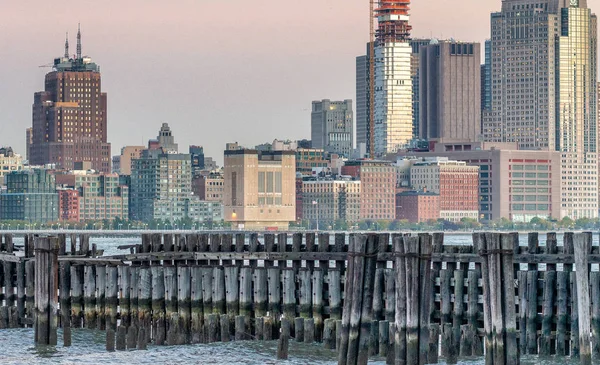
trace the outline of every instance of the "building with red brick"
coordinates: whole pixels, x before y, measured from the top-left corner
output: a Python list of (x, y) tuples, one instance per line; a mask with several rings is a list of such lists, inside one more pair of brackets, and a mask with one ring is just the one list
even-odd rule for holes
[(45, 76), (45, 90), (34, 94), (32, 120), (32, 129), (27, 133), (30, 141), (28, 153), (30, 164), (35, 165), (53, 164), (62, 169), (73, 169), (76, 162), (90, 161), (94, 170), (107, 173), (111, 172), (111, 148), (107, 140), (107, 95), (102, 90), (100, 69), (90, 58), (81, 54), (81, 36), (78, 31), (77, 53), (76, 57), (69, 57), (68, 42), (66, 42), (64, 57), (54, 59), (53, 70)]
[(224, 182), (224, 178), (222, 172), (207, 172), (206, 174), (202, 173), (193, 177), (192, 180), (192, 191), (201, 201), (212, 201), (223, 202)]
[(420, 223), (432, 220), (436, 220), (440, 218), (440, 195), (432, 192), (407, 191), (396, 194), (396, 220), (407, 220), (412, 223)]
[(396, 170), (390, 161), (364, 160), (356, 160), (354, 161), (349, 161), (341, 169), (341, 174), (345, 176), (350, 176), (361, 181), (360, 216), (360, 220), (394, 220), (396, 217), (396, 202), (395, 198), (396, 178)]
[(77, 190), (69, 188), (58, 188), (59, 198), (59, 219), (62, 221), (68, 221), (79, 222), (79, 193)]
[(458, 222), (463, 218), (479, 219), (479, 167), (467, 165), (464, 161), (453, 161), (446, 158), (436, 158), (413, 163), (411, 170), (411, 186), (416, 190), (429, 191), (440, 195), (440, 218), (450, 221)]

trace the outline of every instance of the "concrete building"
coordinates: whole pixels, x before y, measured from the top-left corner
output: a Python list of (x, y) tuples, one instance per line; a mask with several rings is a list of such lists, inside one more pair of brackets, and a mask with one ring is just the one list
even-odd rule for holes
[(33, 165), (55, 164), (57, 168), (72, 169), (75, 162), (82, 161), (91, 161), (94, 170), (107, 173), (111, 171), (110, 145), (107, 141), (107, 95), (102, 92), (100, 68), (90, 58), (81, 54), (81, 32), (77, 34), (77, 55), (70, 59), (67, 41), (64, 57), (55, 58), (52, 71), (45, 75), (45, 91), (35, 93), (34, 98), (31, 138), (32, 142), (29, 151), (29, 162)]
[(485, 42), (485, 63), (481, 67), (481, 99), (482, 121), (483, 125), (483, 121), (484, 111), (491, 112), (492, 96), (492, 80), (491, 60), (492, 56), (491, 51), (491, 40), (487, 39)]
[(369, 66), (370, 48), (368, 43), (366, 49), (366, 54), (356, 58), (356, 142), (356, 146), (364, 145), (367, 151), (370, 151), (369, 140), (370, 100), (369, 94), (370, 95), (369, 83), (370, 77)]
[(205, 169), (205, 161), (204, 150), (202, 146), (189, 145), (189, 154), (191, 155), (192, 163), (192, 167), (193, 175), (195, 176)]
[(357, 180), (343, 179), (332, 179), (330, 180), (311, 180), (303, 181), (302, 186), (302, 193), (303, 219), (307, 220), (314, 223), (318, 220), (321, 228), (326, 228), (325, 223), (332, 224), (339, 219), (350, 223), (354, 223), (360, 221), (361, 181)]
[(426, 140), (446, 140), (479, 141), (481, 133), (481, 88), (480, 43), (465, 43), (453, 41), (439, 41), (420, 48), (419, 103), (420, 126), (419, 138)]
[(126, 146), (121, 149), (121, 154), (113, 157), (113, 172), (118, 174), (125, 175), (131, 175), (131, 164), (132, 160), (140, 158), (142, 151), (147, 148), (144, 146)]
[(421, 48), (430, 44), (432, 40), (430, 39), (422, 39), (416, 38), (409, 41), (412, 50), (411, 59), (411, 77), (413, 89), (412, 109), (413, 117), (413, 138), (419, 138), (420, 132), (420, 112), (419, 108), (420, 98), (420, 50)]
[(392, 163), (387, 161), (367, 160), (356, 160), (354, 161), (348, 161), (342, 169), (341, 174), (345, 176), (350, 176), (361, 181), (360, 220), (395, 220), (395, 204), (396, 171)]
[(440, 195), (432, 192), (416, 191), (407, 191), (396, 194), (396, 220), (407, 220), (412, 223), (424, 223), (430, 221), (437, 221), (440, 217)]
[(200, 174), (194, 176), (192, 182), (192, 190), (195, 196), (204, 201), (214, 201), (223, 203), (224, 183), (224, 177), (222, 171), (215, 171), (213, 172), (208, 172)]
[(470, 165), (479, 167), (479, 206), (480, 220), (491, 221), (506, 218), (516, 222), (528, 222), (535, 217), (560, 219), (561, 194), (560, 190), (561, 176), (561, 153), (553, 151), (517, 150), (516, 143), (439, 143), (429, 152), (402, 152), (399, 156), (422, 159), (427, 158), (446, 157), (452, 160), (463, 161)]
[(491, 109), (484, 117), (484, 136), (487, 141), (498, 142), (516, 142), (521, 149), (545, 149), (561, 152), (561, 191), (560, 216), (573, 218), (598, 218), (597, 103), (597, 19), (588, 7), (586, 0), (550, 0), (535, 2), (524, 0), (502, 1), (501, 11), (491, 14), (491, 78), (492, 90)]
[(6, 148), (2, 147), (4, 148), (0, 148), (0, 183), (5, 186), (5, 176), (12, 171), (19, 171), (23, 169), (23, 159), (21, 155), (14, 153), (11, 147)]
[(277, 151), (260, 153), (255, 150), (234, 149), (224, 151), (224, 176), (225, 180), (224, 203), (225, 221), (233, 223), (234, 228), (253, 230), (287, 230), (290, 223), (295, 221), (295, 202), (296, 198), (295, 185), (295, 153), (291, 151)]
[(312, 149), (298, 148), (295, 153), (296, 172), (305, 175), (312, 175), (314, 169), (324, 169), (329, 166), (329, 162), (327, 159), (325, 151), (322, 149)]
[(174, 137), (168, 123), (163, 123), (160, 129), (157, 137), (158, 145), (166, 152), (171, 152), (178, 153), (178, 144), (174, 142)]
[(322, 149), (330, 153), (334, 153), (349, 157), (353, 150), (354, 146), (354, 134), (352, 100), (336, 101), (326, 100), (312, 102), (311, 125), (311, 135), (313, 148)]
[(410, 172), (410, 181), (412, 188), (418, 191), (426, 191), (439, 194), (440, 206), (440, 212), (439, 217), (445, 220), (458, 222), (463, 218), (479, 219), (479, 166), (469, 166), (463, 161), (455, 161), (444, 158), (436, 158), (413, 163)]
[[(129, 215), (129, 187), (121, 184), (119, 175), (115, 173), (109, 174), (102, 174), (79, 170), (66, 173), (57, 173), (55, 177), (57, 185), (73, 189), (78, 194), (79, 212), (78, 221), (112, 220), (116, 218), (127, 220)], [(61, 217), (67, 215), (63, 210), (61, 205)], [(68, 200), (66, 206), (70, 211), (71, 209)], [(61, 198), (61, 204), (64, 197), (66, 193), (62, 193)]]
[(42, 169), (30, 169), (32, 170), (13, 171), (6, 175), (6, 180), (7, 190), (0, 193), (0, 218), (3, 220), (12, 220), (27, 221), (31, 223), (45, 223), (58, 221), (59, 215), (59, 206), (58, 195), (54, 176), (47, 171)]

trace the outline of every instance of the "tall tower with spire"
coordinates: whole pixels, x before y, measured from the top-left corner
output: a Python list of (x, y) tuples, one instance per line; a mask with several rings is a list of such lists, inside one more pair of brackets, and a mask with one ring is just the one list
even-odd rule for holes
[(65, 55), (54, 60), (53, 69), (45, 77), (45, 90), (34, 94), (32, 133), (29, 152), (31, 165), (54, 164), (56, 168), (73, 169), (75, 162), (90, 162), (93, 169), (102, 172), (110, 172), (110, 145), (107, 141), (107, 94), (102, 92), (100, 68), (90, 57), (81, 55), (81, 30), (78, 26), (77, 43), (77, 55), (73, 58), (69, 56), (68, 34), (65, 43)]

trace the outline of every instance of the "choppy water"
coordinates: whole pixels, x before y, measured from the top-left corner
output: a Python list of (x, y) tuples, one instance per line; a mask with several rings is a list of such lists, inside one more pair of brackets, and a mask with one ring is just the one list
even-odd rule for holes
[[(72, 347), (66, 348), (62, 346), (52, 347), (34, 347), (33, 329), (0, 330), (0, 364), (14, 365), (21, 364), (139, 364), (211, 364), (215, 365), (236, 364), (282, 364), (297, 365), (304, 364), (327, 365), (337, 364), (335, 352), (323, 349), (320, 344), (309, 345), (290, 341), (289, 361), (276, 361), (276, 342), (238, 342), (176, 346), (149, 346), (148, 351), (129, 351), (109, 353), (105, 351), (105, 332), (74, 328), (72, 336)], [(127, 251), (118, 250), (116, 246), (140, 243), (140, 237), (91, 237), (90, 241), (97, 244), (98, 248), (105, 250), (105, 255), (121, 254)], [(522, 364), (535, 364), (548, 365), (552, 364), (573, 365), (579, 362), (566, 359), (552, 359), (523, 358)], [(471, 244), (471, 235), (448, 235), (444, 241), (448, 244)], [(469, 365), (483, 365), (482, 359), (462, 360), (458, 364)], [(382, 365), (386, 362), (381, 359), (372, 362), (373, 364)], [(521, 235), (522, 245), (526, 245), (527, 236)], [(16, 237), (15, 244), (22, 244), (22, 238)], [(62, 342), (62, 334), (59, 329), (59, 342)], [(597, 237), (594, 237), (594, 244), (597, 245)], [(541, 244), (545, 243), (540, 235)], [(559, 245), (563, 239), (559, 236)], [(440, 364), (445, 364), (442, 358)]]

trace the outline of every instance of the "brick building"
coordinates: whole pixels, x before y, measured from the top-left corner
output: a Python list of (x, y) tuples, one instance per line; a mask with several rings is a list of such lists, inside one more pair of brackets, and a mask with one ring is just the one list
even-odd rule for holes
[(29, 133), (31, 140), (28, 153), (30, 165), (56, 164), (57, 168), (72, 169), (75, 162), (90, 161), (95, 171), (110, 173), (111, 169), (110, 145), (107, 141), (107, 94), (102, 92), (100, 68), (90, 58), (81, 54), (81, 36), (78, 31), (77, 55), (73, 58), (69, 57), (67, 42), (64, 57), (55, 58), (52, 71), (45, 75), (45, 90), (34, 94), (32, 129)]
[(365, 160), (357, 160), (353, 161), (349, 161), (341, 169), (341, 174), (352, 177), (361, 181), (360, 220), (394, 220), (396, 216), (395, 202), (396, 174), (396, 170), (392, 163), (387, 161)]
[(459, 221), (463, 218), (479, 219), (479, 166), (468, 166), (464, 161), (453, 161), (446, 158), (437, 158), (414, 163), (411, 168), (411, 176), (410, 180), (413, 189), (418, 190), (426, 190), (440, 195), (440, 218), (451, 221)]
[(407, 220), (413, 223), (417, 223), (426, 222), (432, 220), (436, 220), (440, 218), (440, 195), (430, 192), (407, 191), (396, 194), (396, 219), (401, 220)]
[(210, 201), (223, 202), (224, 182), (224, 178), (222, 172), (207, 172), (206, 174), (202, 173), (198, 175), (193, 176), (192, 181), (192, 190), (195, 196), (204, 201)]
[(68, 221), (79, 222), (79, 194), (77, 190), (70, 188), (61, 188), (57, 189), (59, 196), (59, 220), (64, 221)]

